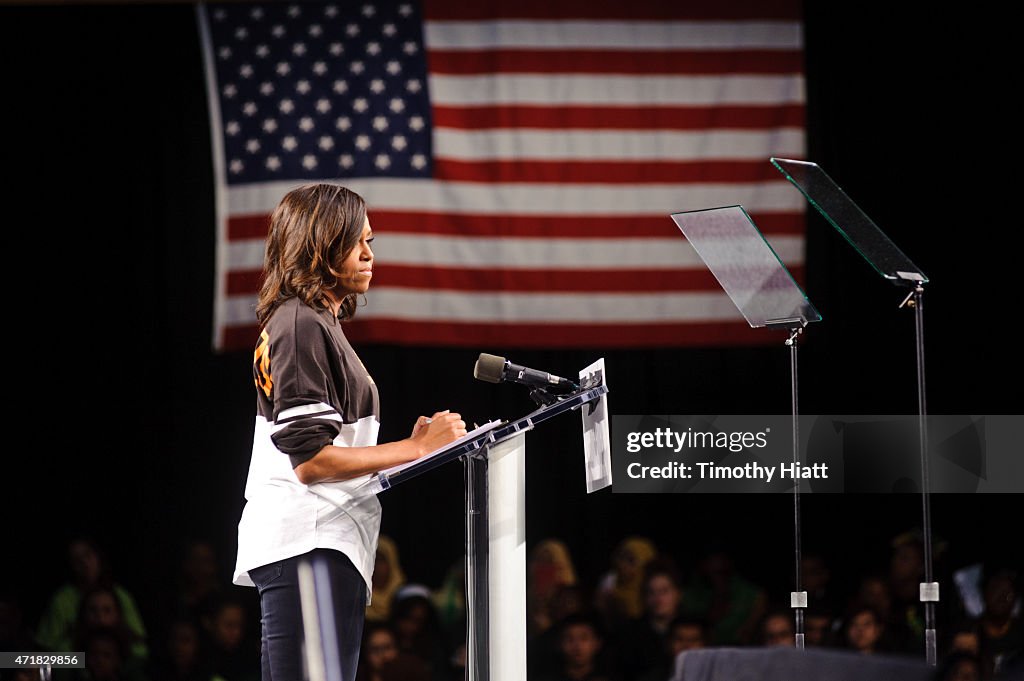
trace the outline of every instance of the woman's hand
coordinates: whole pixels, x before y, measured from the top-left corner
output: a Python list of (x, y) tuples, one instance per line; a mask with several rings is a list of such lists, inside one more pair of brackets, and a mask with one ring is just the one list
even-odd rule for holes
[(446, 445), (467, 434), (466, 424), (462, 419), (460, 414), (445, 410), (428, 417), (422, 416), (417, 419), (412, 432), (411, 438), (420, 448), (419, 458)]

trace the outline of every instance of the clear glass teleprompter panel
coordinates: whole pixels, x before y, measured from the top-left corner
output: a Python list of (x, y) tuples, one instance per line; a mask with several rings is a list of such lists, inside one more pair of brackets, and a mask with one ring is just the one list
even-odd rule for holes
[(841, 189), (816, 163), (778, 158), (771, 158), (772, 163), (843, 236), (865, 259), (882, 276), (899, 284), (925, 283), (929, 280), (920, 270)]
[(741, 205), (706, 210), (674, 213), (672, 218), (751, 327), (777, 326), (800, 327), (822, 318), (807, 298)]

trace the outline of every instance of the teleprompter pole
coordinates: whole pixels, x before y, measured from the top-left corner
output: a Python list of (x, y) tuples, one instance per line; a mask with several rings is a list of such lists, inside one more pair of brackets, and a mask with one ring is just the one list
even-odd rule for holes
[(926, 663), (930, 666), (937, 666), (937, 650), (935, 616), (935, 605), (939, 599), (939, 583), (934, 581), (930, 497), (930, 476), (928, 450), (923, 311), (923, 284), (919, 280), (900, 306), (913, 308), (915, 316), (915, 327), (919, 421), (919, 441), (921, 465), (924, 566), (925, 573), (924, 579), (919, 588), (919, 599), (924, 606), (925, 616), (925, 643)]
[[(801, 534), (800, 482), (794, 479), (793, 493), (794, 513), (794, 546), (795, 586), (791, 596), (791, 606), (794, 611), (795, 648), (805, 649), (804, 612), (807, 606), (807, 592), (802, 589), (802, 580), (801, 563), (802, 559)], [(798, 373), (798, 338), (803, 328), (793, 328), (786, 343), (790, 350), (792, 411), (793, 462), (795, 471), (799, 463), (799, 444)]]

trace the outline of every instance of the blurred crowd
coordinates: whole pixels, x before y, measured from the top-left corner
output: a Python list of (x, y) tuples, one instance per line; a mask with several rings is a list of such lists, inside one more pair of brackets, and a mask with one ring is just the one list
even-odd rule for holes
[[(741, 575), (728, 551), (712, 547), (681, 566), (646, 537), (624, 537), (603, 565), (580, 569), (564, 540), (548, 537), (531, 548), (527, 568), (528, 667), (530, 681), (665, 681), (679, 652), (713, 646), (794, 646), (794, 612), (759, 584), (757, 575)], [(259, 681), (259, 608), (253, 591), (229, 585), (214, 547), (204, 540), (189, 543), (180, 557), (177, 580), (163, 601), (141, 608), (94, 541), (78, 537), (67, 547), (69, 582), (57, 587), (41, 612), (25, 612), (15, 589), (0, 594), (0, 651), (85, 651), (85, 670), (59, 670), (54, 678), (69, 681)], [(466, 634), (463, 562), (457, 556), (441, 584), (428, 585), (407, 581), (398, 545), (387, 536), (381, 536), (362, 642), (359, 681), (461, 681), (465, 676)], [(804, 618), (806, 645), (845, 649), (862, 654), (890, 654), (923, 657), (925, 623), (917, 591), (923, 578), (924, 554), (920, 536), (910, 531), (892, 539), (885, 569), (844, 586), (834, 582), (830, 563), (843, 558), (806, 552), (800, 568), (810, 603)], [(987, 681), (1019, 667), (1024, 646), (1019, 573), (1015, 565), (976, 563), (951, 571), (938, 610), (940, 664), (935, 677), (944, 681)], [(38, 672), (6, 670), (8, 679), (38, 679)]]

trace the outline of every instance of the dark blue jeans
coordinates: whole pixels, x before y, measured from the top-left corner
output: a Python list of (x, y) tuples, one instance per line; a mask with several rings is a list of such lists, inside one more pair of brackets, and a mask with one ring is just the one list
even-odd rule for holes
[(353, 681), (356, 675), (366, 604), (366, 589), (364, 580), (347, 556), (335, 550), (318, 549), (309, 553), (259, 567), (248, 572), (257, 587), (261, 603), (262, 645), (262, 681), (302, 681), (304, 665), (302, 657), (302, 620), (297, 572), (297, 566), (301, 560), (323, 559), (329, 571), (336, 629), (336, 641), (322, 640), (324, 647), (337, 643), (343, 681)]

